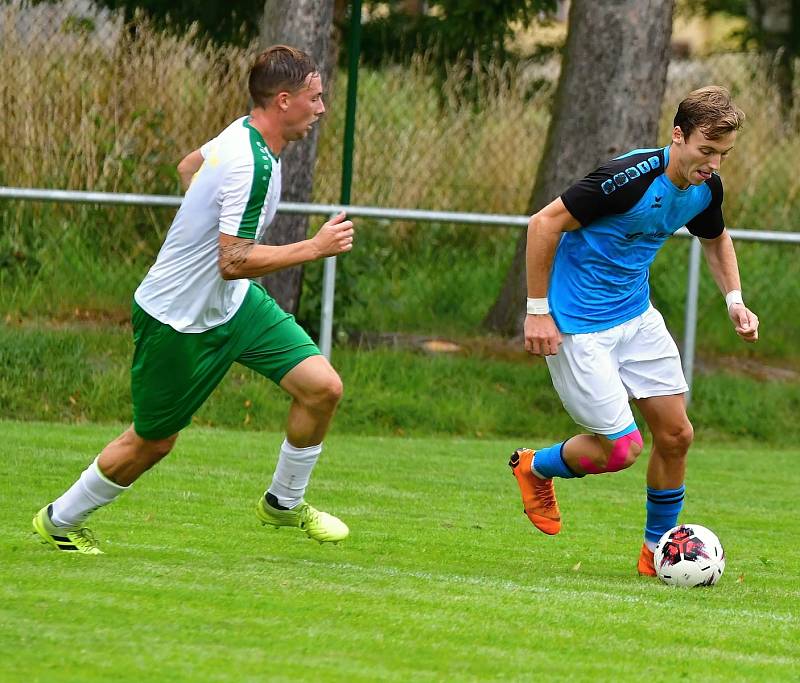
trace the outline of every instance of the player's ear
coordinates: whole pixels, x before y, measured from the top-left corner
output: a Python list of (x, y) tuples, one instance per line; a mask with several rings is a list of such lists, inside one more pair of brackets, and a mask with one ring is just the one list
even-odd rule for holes
[(673, 143), (678, 144), (682, 144), (685, 140), (683, 132), (680, 126), (674, 126), (672, 133), (672, 139)]
[(276, 96), (276, 102), (278, 106), (281, 111), (285, 111), (289, 108), (289, 103), (290, 93), (287, 91), (281, 91)]

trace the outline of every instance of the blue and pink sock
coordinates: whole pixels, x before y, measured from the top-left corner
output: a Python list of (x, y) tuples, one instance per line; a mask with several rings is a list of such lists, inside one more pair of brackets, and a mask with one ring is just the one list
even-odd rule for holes
[(534, 466), (532, 469), (534, 474), (546, 479), (555, 477), (562, 478), (569, 478), (582, 477), (571, 470), (564, 460), (563, 455), (564, 441), (542, 449), (536, 450), (534, 458)]

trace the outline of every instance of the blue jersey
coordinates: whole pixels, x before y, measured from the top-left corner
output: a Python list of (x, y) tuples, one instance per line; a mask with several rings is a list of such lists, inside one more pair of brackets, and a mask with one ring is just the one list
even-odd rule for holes
[(601, 331), (623, 323), (644, 312), (649, 306), (649, 267), (661, 246), (679, 228), (686, 225), (692, 234), (705, 238), (717, 238), (725, 228), (721, 208), (723, 193), (721, 179), (715, 174), (701, 185), (679, 190), (665, 174), (670, 152), (667, 148), (636, 150), (607, 162), (561, 194), (566, 209), (581, 223), (581, 228), (563, 234), (554, 259), (548, 295), (552, 315), (560, 331), (571, 334)]

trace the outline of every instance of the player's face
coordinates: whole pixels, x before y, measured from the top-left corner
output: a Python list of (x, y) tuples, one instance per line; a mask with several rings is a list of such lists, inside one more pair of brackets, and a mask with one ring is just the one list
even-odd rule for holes
[(284, 113), (284, 136), (287, 141), (301, 139), (309, 133), (316, 122), (325, 112), (325, 108), (322, 97), (322, 82), (319, 74), (310, 74), (307, 78), (304, 86), (297, 91), (289, 94), (286, 100), (287, 107)]
[(679, 177), (679, 186), (699, 185), (706, 181), (714, 171), (718, 171), (722, 163), (733, 148), (736, 136), (736, 131), (732, 131), (719, 138), (712, 140), (706, 137), (700, 129), (693, 130), (688, 137), (684, 137), (680, 127), (676, 127), (673, 131), (673, 151), (679, 155), (677, 170)]

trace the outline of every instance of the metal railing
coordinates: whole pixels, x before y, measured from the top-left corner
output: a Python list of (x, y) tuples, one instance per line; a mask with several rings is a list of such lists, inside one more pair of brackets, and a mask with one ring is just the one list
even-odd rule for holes
[[(421, 222), (438, 222), (499, 227), (526, 227), (529, 220), (528, 216), (387, 208), (363, 206), (280, 202), (278, 212), (310, 215), (331, 216), (344, 211), (351, 217), (372, 218)], [(0, 199), (78, 203), (129, 205), (157, 207), (179, 207), (182, 201), (181, 196), (70, 191), (27, 188), (0, 187)], [(675, 232), (676, 237), (692, 239), (689, 254), (684, 339), (682, 359), (684, 373), (691, 392), (694, 371), (700, 273), (700, 241), (692, 236), (685, 227)], [(327, 257), (324, 263), (319, 348), (330, 359), (333, 325), (336, 257)], [(728, 229), (733, 240), (800, 244), (800, 233)]]

